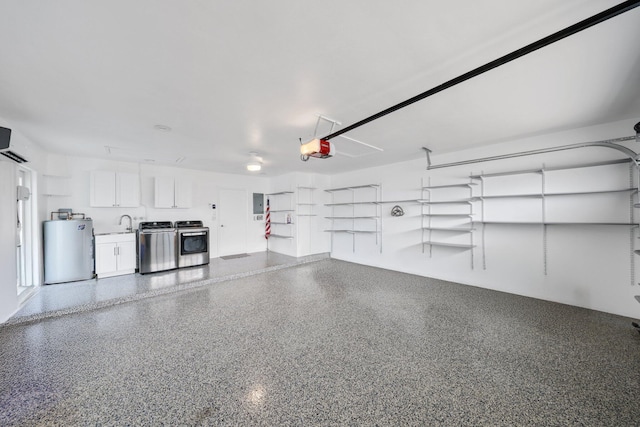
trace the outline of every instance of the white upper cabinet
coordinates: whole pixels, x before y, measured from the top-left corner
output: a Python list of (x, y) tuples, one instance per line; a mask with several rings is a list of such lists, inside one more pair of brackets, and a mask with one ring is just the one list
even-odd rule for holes
[(107, 171), (92, 171), (90, 177), (90, 207), (138, 207), (140, 204), (140, 188), (138, 175), (134, 173), (127, 173)]
[(154, 208), (190, 208), (192, 204), (192, 184), (191, 180), (183, 178), (163, 177), (155, 177), (155, 195)]

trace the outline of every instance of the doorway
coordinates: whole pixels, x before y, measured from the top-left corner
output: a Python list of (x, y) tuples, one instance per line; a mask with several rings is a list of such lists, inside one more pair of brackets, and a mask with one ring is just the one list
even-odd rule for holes
[(218, 256), (226, 256), (246, 253), (247, 243), (246, 243), (248, 212), (248, 200), (246, 190), (220, 189), (219, 216), (219, 227), (218, 240), (219, 252)]
[(33, 198), (31, 192), (32, 186), (32, 172), (21, 166), (17, 168), (17, 181), (18, 189), (17, 193), (16, 244), (17, 286), (17, 295), (26, 297), (27, 291), (32, 290), (35, 284), (33, 270), (33, 262), (34, 232), (33, 228), (34, 208)]

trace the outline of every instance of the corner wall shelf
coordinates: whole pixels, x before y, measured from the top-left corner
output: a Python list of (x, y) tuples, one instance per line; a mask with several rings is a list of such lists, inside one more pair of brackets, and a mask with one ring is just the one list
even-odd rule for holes
[(270, 234), (270, 238), (290, 239), (293, 239), (293, 236), (282, 235), (276, 234)]
[(272, 226), (272, 232), (267, 240), (267, 250), (269, 250), (269, 241), (271, 238), (285, 240), (295, 240), (294, 224), (295, 225), (291, 215), (296, 211), (293, 207), (293, 191), (277, 191), (279, 192), (267, 193), (266, 195), (269, 203), (273, 202), (274, 209), (270, 209), (270, 213), (273, 214), (273, 219), (270, 223)]

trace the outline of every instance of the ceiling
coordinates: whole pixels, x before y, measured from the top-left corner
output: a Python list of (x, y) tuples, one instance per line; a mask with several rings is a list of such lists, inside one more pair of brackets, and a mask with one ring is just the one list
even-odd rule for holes
[[(299, 140), (311, 139), (318, 123), (317, 137), (329, 133), (331, 122), (318, 118), (319, 114), (347, 126), (612, 6), (621, 1), (583, 0), (516, 2), (510, 0), (460, 1), (409, 0), (403, 2), (276, 0), (270, 2), (214, 0), (112, 0), (108, 1), (60, 0), (54, 1), (0, 1), (0, 117), (49, 152), (168, 165), (221, 172), (249, 174), (244, 167), (253, 151), (262, 158), (267, 177), (295, 171), (330, 174), (423, 157), (422, 145), (438, 154), (512, 139), (640, 116), (640, 7), (350, 132), (346, 136), (381, 149), (376, 150), (341, 137), (332, 140), (339, 154), (330, 159), (299, 161)], [(170, 127), (170, 131), (156, 129), (157, 125)]]

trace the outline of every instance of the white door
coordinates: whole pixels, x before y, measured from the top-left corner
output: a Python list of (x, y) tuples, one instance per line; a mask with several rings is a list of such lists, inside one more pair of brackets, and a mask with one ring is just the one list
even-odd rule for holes
[(219, 256), (223, 256), (246, 253), (246, 242), (248, 211), (248, 199), (246, 190), (232, 190), (222, 189), (220, 192), (220, 198), (218, 206), (219, 212), (219, 231), (218, 236)]

